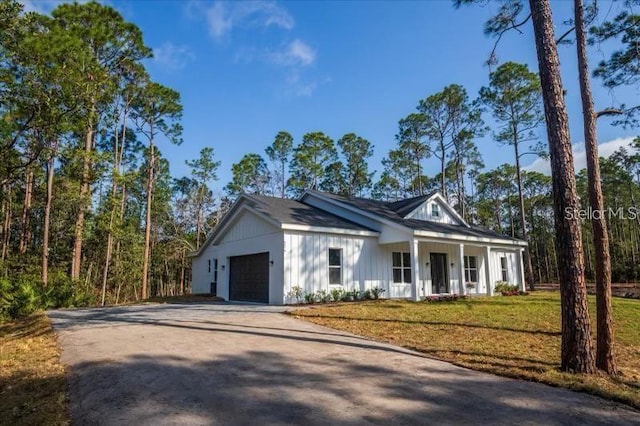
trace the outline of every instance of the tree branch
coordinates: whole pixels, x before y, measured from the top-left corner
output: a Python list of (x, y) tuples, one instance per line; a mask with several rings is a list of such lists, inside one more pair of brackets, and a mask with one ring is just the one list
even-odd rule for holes
[(495, 61), (495, 54), (498, 45), (503, 35), (508, 31), (514, 29), (521, 33), (522, 33), (519, 28), (528, 22), (531, 18), (530, 12), (520, 23), (516, 23), (512, 21), (512, 24), (508, 27), (505, 28), (498, 33), (497, 38), (495, 42), (492, 50), (486, 63), (490, 65)]
[(599, 118), (605, 116), (621, 115), (625, 113), (623, 110), (614, 108), (608, 108), (603, 110), (596, 112), (596, 118)]
[(555, 43), (558, 45), (563, 42), (564, 39), (568, 36), (575, 30), (575, 26), (573, 26), (558, 38)]

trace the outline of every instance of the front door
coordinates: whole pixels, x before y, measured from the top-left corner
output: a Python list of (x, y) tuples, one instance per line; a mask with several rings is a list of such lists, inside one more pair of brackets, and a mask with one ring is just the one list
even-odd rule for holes
[(432, 294), (449, 293), (449, 283), (447, 263), (447, 253), (430, 253), (431, 274), (432, 288)]

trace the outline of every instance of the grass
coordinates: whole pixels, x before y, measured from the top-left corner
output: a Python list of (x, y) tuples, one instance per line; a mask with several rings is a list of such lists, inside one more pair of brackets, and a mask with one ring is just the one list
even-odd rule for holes
[(42, 312), (25, 319), (0, 324), (0, 423), (14, 426), (39, 424), (56, 425), (64, 425), (69, 423), (67, 385), (64, 366), (60, 363), (58, 346), (49, 320)]
[[(535, 292), (527, 296), (475, 298), (453, 302), (417, 302), (383, 300), (332, 305), (319, 305), (295, 311), (291, 314), (307, 321), (409, 348), (461, 366), (519, 379), (530, 380), (590, 393), (640, 408), (640, 300), (614, 298), (613, 305), (616, 351), (620, 376), (611, 377), (604, 374), (590, 375), (571, 374), (559, 371), (560, 357), (560, 301), (558, 292)], [(589, 297), (592, 321), (595, 321), (595, 298)]]

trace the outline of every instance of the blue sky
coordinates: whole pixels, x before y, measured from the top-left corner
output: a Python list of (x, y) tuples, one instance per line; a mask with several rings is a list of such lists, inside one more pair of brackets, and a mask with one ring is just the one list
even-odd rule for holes
[[(297, 144), (305, 132), (322, 131), (336, 140), (346, 133), (354, 132), (370, 140), (376, 147), (370, 170), (381, 171), (380, 161), (394, 145), (398, 120), (414, 111), (418, 101), (452, 83), (464, 85), (472, 98), (488, 80), (489, 69), (483, 64), (495, 41), (483, 35), (483, 23), (497, 10), (497, 4), (455, 10), (450, 1), (394, 2), (336, 1), (263, 2), (165, 1), (128, 1), (110, 0), (110, 4), (142, 29), (147, 44), (154, 49), (155, 58), (147, 63), (153, 79), (180, 91), (184, 106), (184, 143), (179, 148), (162, 143), (160, 148), (170, 160), (172, 172), (176, 177), (189, 173), (183, 161), (197, 157), (201, 148), (211, 146), (222, 163), (216, 187), (221, 188), (231, 179), (230, 166), (248, 152), (263, 153), (279, 130), (290, 131)], [(580, 99), (578, 90), (575, 45), (560, 48), (573, 140), (578, 151), (583, 140)], [(523, 26), (523, 34), (512, 33), (505, 36), (498, 47), (498, 59), (528, 63), (531, 69), (538, 71), (530, 25)], [(597, 130), (603, 154), (608, 154), (639, 133), (610, 126), (609, 122), (601, 121)], [(512, 150), (495, 144), (489, 134), (477, 142), (488, 169), (513, 160)], [(619, 101), (631, 103), (640, 95), (638, 88), (630, 88), (611, 94), (594, 79), (593, 84), (597, 110)], [(566, 29), (561, 22), (571, 16), (571, 1), (552, 2), (559, 34)], [(603, 46), (592, 51), (592, 65), (607, 55), (611, 46)], [(43, 10), (50, 8), (54, 0), (28, 1), (28, 7)], [(437, 159), (426, 160), (426, 173), (432, 176), (438, 172)], [(601, 1), (601, 10), (612, 15), (618, 7)], [(537, 170), (547, 170), (545, 163), (537, 160), (531, 167)], [(525, 164), (533, 163), (535, 158), (525, 158)], [(546, 141), (545, 132), (542, 127), (539, 134)]]

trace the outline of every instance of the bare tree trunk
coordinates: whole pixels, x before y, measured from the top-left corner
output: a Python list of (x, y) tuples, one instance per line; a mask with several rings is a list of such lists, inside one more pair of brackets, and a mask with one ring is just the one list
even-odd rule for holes
[(447, 202), (448, 202), (446, 187), (446, 179), (445, 175), (446, 167), (446, 159), (444, 143), (441, 140), (440, 145), (442, 157), (441, 160), (441, 189), (442, 195)]
[(31, 234), (30, 229), (30, 213), (32, 201), (33, 184), (34, 174), (33, 169), (29, 167), (26, 174), (25, 193), (22, 213), (21, 228), (19, 243), (19, 254), (22, 255), (26, 253)]
[(12, 205), (11, 201), (12, 195), (12, 189), (11, 185), (5, 185), (5, 188), (3, 188), (3, 193), (5, 194), (4, 205), (4, 218), (2, 232), (2, 247), (0, 260), (5, 261), (8, 254), (10, 238), (11, 228)]
[[(525, 209), (522, 185), (522, 174), (520, 162), (519, 143), (514, 141), (515, 156), (516, 162), (517, 183), (519, 204), (521, 228), (521, 234), (523, 239), (528, 242), (528, 233), (526, 223)], [(529, 247), (527, 245), (523, 253), (523, 258), (525, 267), (526, 279), (531, 290), (535, 290), (535, 283)]]
[(102, 284), (102, 292), (101, 303), (103, 307), (105, 304), (106, 292), (109, 268), (112, 256), (113, 248), (113, 228), (115, 219), (116, 209), (115, 200), (117, 192), (117, 180), (119, 176), (120, 164), (124, 150), (124, 146), (126, 135), (126, 122), (127, 112), (125, 107), (123, 118), (120, 148), (118, 144), (119, 136), (116, 125), (114, 141), (114, 164), (112, 174), (111, 205), (111, 212), (109, 226), (105, 259), (105, 263), (103, 271)]
[(612, 319), (611, 294), (611, 264), (608, 235), (608, 229), (604, 212), (604, 202), (601, 184), (596, 129), (596, 117), (590, 83), (584, 17), (584, 8), (582, 0), (574, 0), (576, 41), (577, 45), (579, 76), (583, 110), (584, 129), (590, 206), (594, 212), (600, 212), (591, 218), (595, 256), (596, 297), (597, 317), (597, 336), (596, 367), (610, 374), (616, 374), (616, 365), (613, 346), (614, 342)]
[(596, 372), (594, 352), (591, 336), (584, 272), (583, 254), (580, 223), (577, 213), (579, 206), (577, 196), (573, 157), (559, 61), (553, 26), (552, 14), (548, 0), (530, 0), (530, 5), (534, 31), (543, 96), (552, 173), (555, 226), (561, 296), (562, 325), (561, 370), (579, 373), (592, 373)]
[(57, 148), (57, 144), (54, 145), (54, 150), (47, 162), (46, 169), (47, 173), (46, 190), (46, 199), (44, 213), (43, 238), (42, 249), (42, 259), (41, 280), (44, 286), (46, 286), (48, 282), (48, 267), (49, 245), (50, 223), (53, 189), (55, 158), (55, 152)]
[(94, 130), (91, 124), (87, 130), (85, 136), (85, 142), (81, 180), (80, 193), (80, 204), (75, 226), (74, 243), (71, 270), (71, 279), (79, 279), (81, 266), (83, 237), (83, 229), (85, 212), (87, 208), (89, 188), (89, 180), (91, 160), (90, 155), (92, 150)]
[(151, 223), (151, 218), (152, 196), (154, 174), (153, 172), (155, 160), (153, 141), (150, 141), (150, 153), (148, 177), (146, 188), (147, 192), (146, 209), (145, 238), (145, 244), (143, 258), (142, 283), (141, 292), (141, 297), (143, 300), (147, 298), (147, 280), (149, 265), (150, 245)]

